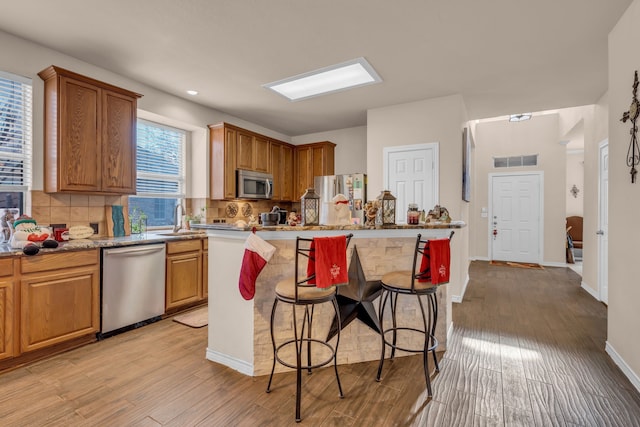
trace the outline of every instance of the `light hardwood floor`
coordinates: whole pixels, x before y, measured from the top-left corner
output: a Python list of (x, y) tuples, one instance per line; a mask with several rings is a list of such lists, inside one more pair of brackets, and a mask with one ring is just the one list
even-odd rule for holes
[[(640, 396), (603, 350), (606, 336), (606, 308), (579, 288), (580, 277), (566, 267), (535, 270), (493, 266), (481, 261), (471, 264), (470, 281), (463, 304), (454, 304), (454, 328), (448, 351), (442, 356), (441, 372), (434, 377), (434, 398), (427, 401), (419, 356), (403, 357), (386, 364), (381, 383), (375, 382), (377, 362), (339, 366), (345, 398), (339, 400), (332, 368), (323, 369), (303, 378), (302, 425), (325, 426), (481, 426), (488, 425), (529, 426), (640, 426)], [(295, 376), (290, 373), (275, 375), (272, 393), (265, 394), (267, 377), (250, 378), (204, 359), (207, 337), (206, 328), (194, 329), (166, 320), (0, 375), (0, 426), (225, 426), (294, 425)]]

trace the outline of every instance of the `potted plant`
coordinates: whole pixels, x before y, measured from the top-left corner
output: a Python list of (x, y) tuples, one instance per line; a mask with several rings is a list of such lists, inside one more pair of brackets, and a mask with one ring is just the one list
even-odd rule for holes
[(190, 213), (185, 216), (185, 220), (187, 224), (187, 228), (191, 228), (189, 227), (194, 224), (198, 224), (202, 223), (203, 219), (206, 223), (206, 207), (202, 207), (201, 209), (200, 207), (200, 212), (197, 214)]
[(147, 219), (148, 217), (145, 212), (137, 207), (134, 207), (131, 216), (130, 220), (131, 232), (132, 234), (136, 234), (145, 233), (147, 229)]

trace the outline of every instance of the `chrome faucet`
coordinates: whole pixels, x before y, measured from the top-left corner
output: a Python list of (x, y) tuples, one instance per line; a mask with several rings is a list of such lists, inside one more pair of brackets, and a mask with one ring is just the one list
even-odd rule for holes
[(173, 232), (178, 232), (182, 227), (182, 220), (184, 213), (185, 215), (185, 210), (182, 204), (178, 203), (174, 212), (174, 225)]

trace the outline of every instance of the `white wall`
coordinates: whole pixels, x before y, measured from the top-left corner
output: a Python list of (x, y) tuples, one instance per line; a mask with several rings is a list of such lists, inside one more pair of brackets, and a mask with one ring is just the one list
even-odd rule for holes
[[(584, 200), (584, 150), (574, 151), (569, 150), (567, 153), (566, 162), (566, 190), (565, 194), (566, 200), (566, 216), (583, 216), (584, 212), (583, 204)], [(575, 197), (570, 191), (575, 184), (578, 190), (579, 190)]]
[[(566, 235), (565, 226), (565, 177), (566, 153), (565, 146), (558, 143), (559, 121), (558, 113), (533, 117), (529, 120), (521, 122), (511, 122), (504, 120), (478, 123), (475, 128), (475, 172), (472, 177), (475, 186), (474, 199), (471, 204), (471, 226), (474, 234), (470, 249), (472, 256), (488, 260), (489, 217), (481, 217), (481, 207), (489, 208), (488, 173), (528, 171), (544, 171), (544, 231), (543, 262), (549, 264), (564, 264)], [(538, 154), (538, 167), (493, 168), (493, 157), (525, 155)]]
[(639, 307), (640, 295), (640, 282), (638, 268), (638, 248), (640, 244), (640, 178), (635, 184), (631, 183), (629, 169), (626, 164), (630, 124), (619, 122), (623, 112), (628, 110), (631, 99), (634, 71), (640, 69), (640, 52), (636, 44), (640, 37), (640, 1), (634, 0), (609, 35), (609, 83), (608, 87), (609, 115), (609, 231), (608, 326), (607, 349), (614, 359), (632, 379), (637, 387), (640, 387), (640, 327), (640, 311)]
[[(182, 98), (171, 95), (106, 70), (81, 61), (61, 53), (0, 31), (0, 69), (32, 79), (33, 89), (33, 190), (43, 189), (43, 137), (44, 133), (43, 114), (44, 99), (43, 84), (37, 73), (49, 66), (55, 65), (144, 95), (138, 102), (138, 108), (145, 111), (151, 117), (170, 119), (176, 125), (183, 125), (194, 132), (193, 142), (196, 155), (192, 153), (191, 157), (197, 164), (189, 165), (187, 170), (206, 171), (207, 152), (198, 153), (197, 151), (207, 148), (208, 132), (207, 125), (225, 121), (290, 143), (290, 137), (256, 125), (212, 109), (201, 106)], [(192, 197), (204, 197), (202, 186), (197, 186)]]
[[(383, 147), (439, 142), (439, 186), (440, 204), (448, 209), (453, 219), (468, 221), (468, 204), (462, 201), (461, 195), (462, 177), (462, 133), (463, 125), (466, 121), (466, 111), (461, 95), (445, 97), (386, 107), (368, 110), (367, 117), (367, 152), (368, 200), (377, 197), (383, 189)], [(447, 325), (451, 325), (451, 300), (461, 301), (467, 280), (469, 257), (468, 227), (456, 231), (452, 244), (451, 278), (447, 290)]]
[(366, 173), (367, 169), (366, 157), (367, 149), (367, 126), (356, 127), (296, 136), (291, 138), (291, 143), (297, 145), (325, 141), (330, 141), (337, 144), (335, 152), (335, 174), (362, 173)]

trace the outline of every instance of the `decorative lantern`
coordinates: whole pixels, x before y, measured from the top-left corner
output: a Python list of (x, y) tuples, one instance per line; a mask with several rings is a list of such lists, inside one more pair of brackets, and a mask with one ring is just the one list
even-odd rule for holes
[(304, 226), (311, 225), (319, 225), (320, 203), (320, 196), (316, 194), (314, 188), (308, 188), (304, 194), (301, 199), (301, 204), (302, 222)]
[(378, 197), (376, 201), (378, 205), (378, 210), (377, 225), (387, 226), (395, 224), (396, 198), (392, 195), (390, 191), (384, 190)]

